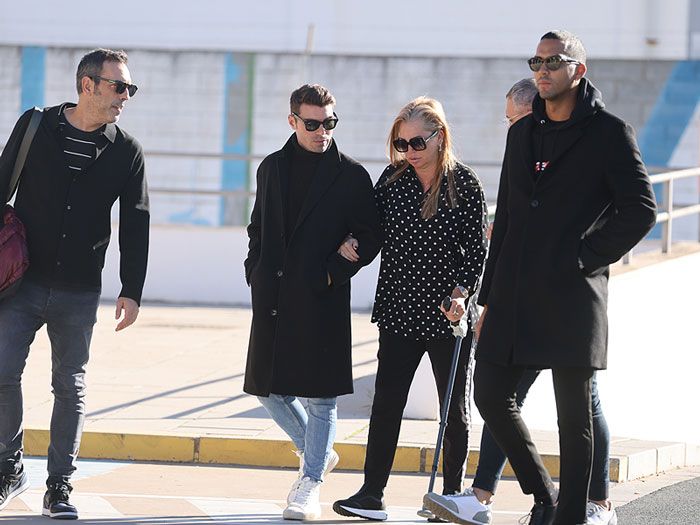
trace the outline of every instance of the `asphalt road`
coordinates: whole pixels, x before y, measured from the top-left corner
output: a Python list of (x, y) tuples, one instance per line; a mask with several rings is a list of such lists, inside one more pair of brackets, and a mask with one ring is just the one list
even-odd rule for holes
[(618, 508), (618, 525), (700, 525), (700, 477), (675, 484), (661, 489)]

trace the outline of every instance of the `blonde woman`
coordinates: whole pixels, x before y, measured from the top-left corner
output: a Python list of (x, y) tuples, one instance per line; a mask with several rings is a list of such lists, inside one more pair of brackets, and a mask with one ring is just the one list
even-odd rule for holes
[[(448, 379), (455, 342), (449, 323), (459, 319), (465, 310), (454, 300), (448, 312), (439, 306), (446, 294), (456, 298), (467, 297), (475, 292), (486, 253), (485, 236), (486, 208), (481, 184), (473, 171), (457, 160), (453, 151), (451, 136), (442, 105), (432, 98), (420, 97), (407, 104), (394, 120), (388, 141), (391, 164), (385, 169), (375, 187), (375, 195), (384, 236), (379, 277), (372, 318), (379, 328), (378, 364), (364, 472), (364, 484), (356, 494), (347, 499), (336, 501), (333, 507), (338, 514), (376, 520), (388, 519), (383, 496), (395, 454), (403, 412), (413, 376), (424, 353), (428, 352), (442, 405)], [(443, 494), (460, 493), (466, 459), (468, 436), (465, 399), (471, 332), (465, 339), (449, 409), (448, 422), (444, 439), (443, 476)], [(351, 238), (337, 251), (350, 261), (356, 260), (357, 241)]]

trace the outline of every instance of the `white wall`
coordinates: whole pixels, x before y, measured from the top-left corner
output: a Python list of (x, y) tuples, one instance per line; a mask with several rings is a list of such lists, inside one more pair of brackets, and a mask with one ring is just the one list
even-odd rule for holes
[(195, 2), (173, 2), (169, 0), (149, 0), (133, 4), (104, 4), (83, 0), (48, 1), (44, 0), (0, 0), (0, 43), (11, 44), (88, 47), (100, 46), (157, 49), (299, 52), (306, 48), (308, 26), (314, 24), (313, 52), (323, 54), (472, 56), (522, 57), (534, 50), (538, 37), (550, 28), (566, 28), (580, 35), (593, 58), (686, 58), (688, 49), (689, 0), (590, 0), (585, 3), (554, 0), (507, 0), (494, 2), (455, 0), (388, 0), (380, 2), (373, 0), (302, 2), (291, 0), (267, 0), (263, 2), (220, 0), (202, 0)]
[[(158, 301), (185, 304), (205, 304), (250, 305), (250, 290), (245, 282), (243, 265), (247, 252), (248, 237), (243, 227), (217, 228), (179, 225), (153, 225), (151, 229), (148, 273), (143, 295), (144, 301)], [(378, 258), (370, 266), (362, 269), (352, 282), (352, 307), (356, 310), (368, 310), (373, 303), (378, 271)], [(121, 288), (119, 276), (118, 229), (114, 223), (111, 242), (107, 252), (103, 278), (103, 298), (115, 299)]]

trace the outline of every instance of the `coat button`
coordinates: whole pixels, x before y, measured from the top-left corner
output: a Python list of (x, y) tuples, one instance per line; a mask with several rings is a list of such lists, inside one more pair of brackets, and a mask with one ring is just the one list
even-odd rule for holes
[(539, 201), (537, 199), (533, 199), (530, 203), (530, 206), (533, 208), (537, 208), (539, 205)]
[(281, 277), (283, 276), (283, 272), (282, 270), (278, 270), (276, 273), (277, 277)]
[(271, 316), (277, 316), (277, 312), (278, 313), (276, 309), (272, 309), (270, 312)]

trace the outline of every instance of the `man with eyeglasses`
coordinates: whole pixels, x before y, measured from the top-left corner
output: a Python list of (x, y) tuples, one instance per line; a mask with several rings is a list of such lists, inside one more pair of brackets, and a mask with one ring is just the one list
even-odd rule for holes
[[(16, 213), (25, 226), (30, 265), (16, 293), (0, 301), (0, 449), (0, 510), (30, 485), (22, 463), (23, 441), (21, 378), (31, 343), (40, 327), (46, 325), (51, 344), (54, 404), (50, 430), (47, 489), (43, 501), (43, 515), (59, 519), (78, 519), (78, 510), (69, 502), (71, 476), (75, 470), (84, 419), (85, 373), (101, 289), (101, 274), (111, 230), (111, 208), (117, 199), (120, 203), (120, 226), (119, 231), (121, 291), (116, 304), (117, 332), (129, 326), (137, 319), (146, 270), (149, 234), (149, 208), (142, 148), (136, 140), (116, 125), (126, 103), (136, 92), (127, 67), (128, 56), (122, 51), (95, 49), (80, 60), (76, 76), (78, 104), (66, 103), (45, 109), (27, 155), (15, 202)], [(0, 193), (9, 200), (13, 192), (10, 182), (14, 164), (34, 110), (29, 110), (19, 118), (0, 157)]]
[[(656, 203), (632, 127), (605, 110), (601, 94), (586, 78), (586, 52), (579, 38), (566, 31), (550, 31), (541, 38), (535, 56), (528, 60), (539, 92), (532, 105), (533, 115), (515, 122), (509, 132), (499, 188), (494, 229), (478, 302), (484, 306), (474, 379), (474, 399), (492, 435), (508, 457), (523, 491), (534, 496), (529, 525), (615, 524), (614, 513), (587, 513), (593, 442), (591, 392), (594, 370), (607, 368), (607, 286), (609, 267), (645, 236), (655, 223)], [(560, 484), (558, 493), (533, 443), (516, 402), (517, 385), (529, 369), (552, 369), (559, 428), (560, 460)], [(460, 520), (469, 495), (459, 495), (432, 502), (435, 514)]]
[[(245, 265), (245, 278), (251, 289), (253, 316), (243, 391), (257, 396), (272, 418), (291, 437), (300, 458), (300, 472), (288, 495), (283, 517), (292, 520), (308, 520), (320, 517), (319, 490), (324, 477), (339, 462), (338, 454), (333, 449), (337, 416), (336, 397), (353, 392), (350, 321), (350, 279), (360, 268), (373, 260), (380, 248), (380, 230), (371, 179), (362, 166), (338, 150), (332, 134), (339, 120), (334, 111), (335, 99), (324, 86), (305, 84), (291, 94), (288, 122), (294, 132), (282, 149), (266, 157), (258, 167), (256, 197), (248, 228), (249, 250)], [(349, 233), (359, 241), (358, 261), (349, 261), (336, 252)], [(308, 409), (304, 408), (298, 397), (308, 398)]]

